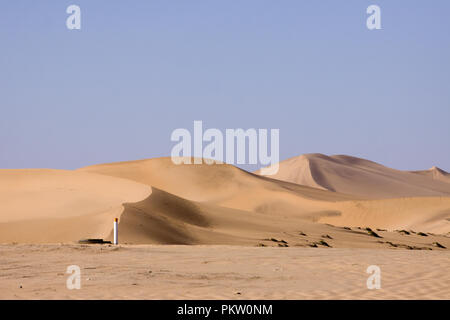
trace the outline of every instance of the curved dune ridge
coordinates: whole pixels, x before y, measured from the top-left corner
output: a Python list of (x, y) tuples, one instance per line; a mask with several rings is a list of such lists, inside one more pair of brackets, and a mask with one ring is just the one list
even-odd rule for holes
[[(275, 225), (269, 218), (279, 221), (286, 221), (285, 230), (291, 230), (290, 223), (294, 223), (294, 219), (301, 219), (300, 225), (306, 221), (329, 223), (339, 226), (370, 226), (392, 230), (410, 228), (439, 233), (446, 233), (450, 231), (450, 197), (396, 199), (366, 200), (359, 195), (351, 195), (306, 186), (263, 177), (246, 172), (230, 165), (174, 165), (169, 157), (136, 161), (97, 165), (79, 169), (84, 172), (91, 172), (129, 179), (155, 187), (182, 198), (202, 204), (213, 204), (223, 210), (228, 209), (244, 210), (247, 217), (250, 213), (261, 214), (251, 219), (267, 225)], [(337, 160), (358, 167), (373, 167), (383, 171), (383, 166), (370, 161), (346, 156), (336, 156)], [(371, 187), (379, 192), (384, 192), (385, 182), (381, 174), (380, 183)], [(208, 208), (208, 217), (217, 212), (217, 208)], [(354, 173), (353, 178), (357, 182), (361, 180)], [(306, 155), (299, 160), (307, 160), (311, 155)], [(314, 155), (325, 160), (328, 158), (322, 155)], [(411, 173), (414, 177), (421, 174)], [(412, 188), (402, 192), (410, 190), (418, 191)], [(307, 181), (301, 181), (304, 185)]]
[[(387, 179), (385, 167), (365, 160), (344, 156), (334, 156), (331, 161), (325, 156), (313, 156), (323, 162), (333, 162), (336, 166), (324, 171), (318, 164), (311, 166), (310, 155), (306, 155), (297, 161), (287, 160), (293, 170), (289, 181), (276, 180), (247, 172), (230, 165), (175, 165), (169, 157), (95, 165), (72, 171), (40, 169), (18, 170), (0, 170), (0, 242), (73, 242), (85, 238), (112, 239), (112, 220), (119, 216), (120, 242), (140, 244), (217, 244), (279, 246), (384, 247), (397, 247), (438, 249), (433, 243), (438, 242), (449, 248), (450, 238), (444, 234), (450, 232), (450, 197), (445, 197), (446, 173), (410, 172), (416, 183), (425, 179), (439, 182), (429, 194), (421, 194), (422, 198), (380, 199), (371, 201), (367, 195), (341, 186), (351, 177), (357, 185), (368, 176), (372, 178), (382, 171), (377, 178), (379, 183), (377, 192), (383, 193), (385, 188), (396, 188), (383, 185)], [(404, 187), (403, 192), (427, 190), (422, 186)], [(364, 227), (379, 228), (379, 237), (372, 236)], [(287, 167), (281, 162), (280, 174), (288, 175)], [(414, 230), (407, 237), (395, 230)], [(392, 176), (396, 170), (386, 168)], [(294, 163), (302, 163), (302, 167), (295, 167)], [(420, 236), (419, 231), (429, 233)]]
[(368, 160), (344, 155), (327, 156), (322, 154), (307, 154), (288, 159), (279, 163), (279, 172), (271, 178), (293, 183), (305, 185), (326, 190), (350, 194), (372, 199), (427, 196), (450, 196), (450, 174), (441, 169), (435, 167), (425, 171), (404, 171), (392, 169)]
[(433, 166), (433, 167), (427, 170), (419, 171), (410, 171), (413, 173), (425, 176), (431, 178), (435, 180), (441, 181), (446, 183), (450, 183), (450, 174), (443, 170), (435, 166)]

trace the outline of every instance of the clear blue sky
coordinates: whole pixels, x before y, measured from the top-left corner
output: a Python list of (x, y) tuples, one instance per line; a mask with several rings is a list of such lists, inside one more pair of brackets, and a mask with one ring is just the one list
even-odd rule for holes
[[(259, 0), (229, 1), (163, 0), (133, 1), (79, 0), (1, 1), (0, 10), (0, 168), (40, 167), (70, 169), (91, 164), (171, 155), (170, 133), (177, 128), (192, 128), (194, 120), (203, 120), (205, 128), (280, 128), (281, 159), (304, 153), (347, 154), (367, 158), (398, 169), (421, 169), (436, 165), (450, 171), (450, 1), (310, 0), (275, 1)], [(71, 4), (80, 5), (82, 12), (82, 30), (72, 32), (65, 27), (66, 9)], [(366, 9), (371, 3), (381, 6), (382, 30), (369, 31), (366, 27)]]

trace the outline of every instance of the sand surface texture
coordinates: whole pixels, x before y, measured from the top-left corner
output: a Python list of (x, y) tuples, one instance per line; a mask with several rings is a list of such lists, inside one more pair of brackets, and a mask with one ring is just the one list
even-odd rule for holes
[[(261, 248), (237, 246), (178, 246), (140, 245), (114, 247), (100, 246), (46, 245), (2, 245), (0, 249), (0, 299), (239, 299), (450, 299), (450, 274), (448, 270), (449, 252), (425, 251), (357, 249), (275, 248)], [(78, 265), (81, 270), (81, 289), (67, 290), (66, 282), (69, 275), (65, 272), (69, 265)], [(369, 276), (366, 272), (368, 265), (378, 265), (381, 271), (381, 289), (368, 290), (366, 283)]]
[[(74, 170), (29, 169), (0, 170), (0, 244), (0, 298), (143, 298), (154, 299), (177, 298), (194, 299), (213, 298), (286, 299), (318, 298), (449, 299), (450, 235), (450, 175), (439, 168), (408, 172), (391, 169), (367, 160), (346, 156), (328, 156), (313, 154), (281, 161), (279, 174), (270, 178), (247, 172), (230, 165), (174, 165), (170, 158), (161, 158), (96, 165)], [(83, 273), (83, 289), (70, 291), (65, 287), (66, 269), (68, 265), (79, 265)], [(366, 286), (366, 267), (377, 264), (383, 271), (382, 290), (368, 290)], [(77, 244), (80, 239), (95, 238), (112, 241), (113, 220), (118, 217), (120, 246)]]
[[(395, 186), (386, 183), (388, 172), (398, 172), (365, 160), (340, 156), (339, 160), (359, 173), (348, 174), (355, 185), (364, 181), (358, 188), (359, 194), (349, 194), (349, 189), (334, 191), (264, 177), (244, 171), (230, 165), (174, 165), (170, 158), (164, 158), (96, 165), (73, 171), (40, 169), (20, 170), (0, 170), (0, 243), (73, 243), (84, 238), (112, 239), (112, 220), (119, 217), (121, 243), (134, 244), (182, 244), (269, 245), (265, 239), (287, 240), (289, 245), (306, 246), (318, 241), (325, 235), (331, 236), (330, 245), (334, 247), (390, 247), (389, 242), (433, 248), (433, 242), (447, 242), (445, 237), (450, 231), (450, 197), (445, 195), (450, 188), (445, 171), (436, 175), (428, 172), (399, 173), (405, 186), (401, 198), (369, 199), (361, 193), (369, 194), (375, 188), (381, 193), (396, 187), (397, 180), (390, 178)], [(417, 195), (418, 185), (428, 194)], [(333, 172), (327, 172), (328, 181), (334, 180)], [(364, 174), (370, 165), (372, 169), (369, 177)], [(363, 228), (359, 230), (349, 230), (343, 227)], [(378, 237), (365, 228), (370, 228), (382, 238)], [(379, 177), (375, 184), (371, 176)], [(384, 169), (387, 173), (372, 172)], [(285, 169), (282, 161), (280, 173)], [(341, 177), (347, 171), (339, 171)], [(324, 165), (323, 171), (331, 169)], [(420, 185), (421, 179), (428, 181)], [(405, 229), (409, 234), (399, 232)]]

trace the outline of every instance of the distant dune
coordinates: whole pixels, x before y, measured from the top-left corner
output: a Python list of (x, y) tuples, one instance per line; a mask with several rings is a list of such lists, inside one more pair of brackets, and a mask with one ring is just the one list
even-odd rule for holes
[[(278, 178), (286, 181), (268, 178), (247, 172), (230, 165), (174, 165), (170, 158), (162, 158), (94, 165), (73, 171), (41, 169), (19, 170), (0, 170), (0, 243), (21, 242), (36, 243), (75, 242), (84, 238), (100, 238), (112, 240), (112, 218), (119, 217), (120, 243), (141, 244), (214, 244), (264, 246), (335, 247), (440, 249), (434, 242), (450, 247), (450, 200), (447, 178), (448, 174), (438, 169), (416, 172), (403, 172), (387, 168), (369, 161), (345, 156), (307, 155), (282, 162)], [(403, 229), (410, 230), (408, 234), (398, 231)]]
[(450, 196), (450, 174), (436, 167), (423, 171), (403, 171), (392, 169), (371, 161), (354, 157), (342, 155), (327, 156), (322, 154), (306, 154), (280, 162), (279, 173), (270, 177), (280, 180), (327, 190), (370, 198), (392, 198), (426, 196)]

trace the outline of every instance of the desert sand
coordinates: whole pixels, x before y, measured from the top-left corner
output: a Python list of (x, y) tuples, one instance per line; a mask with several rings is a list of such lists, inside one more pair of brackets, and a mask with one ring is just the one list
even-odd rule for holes
[(150, 187), (122, 179), (71, 171), (40, 169), (31, 169), (27, 170), (0, 170), (0, 242), (54, 243), (76, 241), (83, 238), (104, 238), (111, 232), (111, 221), (123, 211), (123, 202), (132, 201), (138, 201), (151, 193)]
[(321, 154), (307, 154), (288, 159), (279, 163), (279, 172), (271, 177), (275, 179), (332, 191), (360, 196), (373, 199), (428, 196), (450, 196), (450, 174), (435, 166), (428, 170), (416, 171), (404, 171), (393, 169), (371, 161), (345, 155), (338, 155), (328, 156)]
[[(0, 244), (0, 262), (3, 271), (0, 280), (0, 298), (210, 298), (234, 298), (234, 289), (246, 288), (244, 298), (449, 298), (449, 277), (445, 271), (450, 265), (450, 175), (439, 168), (420, 171), (399, 171), (367, 160), (346, 156), (330, 156), (311, 154), (282, 161), (278, 175), (269, 178), (244, 171), (231, 165), (174, 165), (169, 157), (95, 165), (75, 170), (32, 169), (0, 170)], [(92, 265), (88, 272), (99, 281), (94, 288), (78, 293), (66, 292), (59, 275), (69, 264)], [(386, 265), (389, 282), (383, 294), (370, 293), (360, 280), (367, 277), (362, 263)], [(79, 245), (79, 239), (94, 238), (112, 240), (112, 220), (119, 217), (120, 247)], [(126, 287), (120, 296), (106, 291), (108, 281), (113, 285)], [(152, 276), (142, 276), (139, 265), (152, 264)], [(331, 278), (319, 277), (313, 281), (309, 272), (330, 273)], [(95, 272), (108, 268), (111, 278), (102, 278)], [(274, 272), (275, 265), (285, 270), (283, 275)], [(400, 269), (409, 271), (410, 275), (394, 274)], [(220, 283), (230, 286), (228, 291), (220, 290)], [(31, 284), (17, 288), (18, 281)], [(155, 292), (144, 287), (151, 282)], [(260, 265), (268, 268), (260, 271)]]
[[(368, 199), (360, 195), (347, 194), (263, 177), (239, 169), (230, 165), (174, 165), (169, 157), (145, 160), (96, 165), (73, 171), (40, 169), (20, 170), (0, 170), (0, 202), (1, 206), (0, 227), (0, 243), (73, 243), (84, 238), (101, 238), (111, 240), (112, 222), (114, 216), (120, 218), (121, 242), (131, 244), (212, 244), (235, 245), (270, 245), (272, 238), (287, 241), (289, 245), (309, 245), (322, 239), (322, 235), (331, 235), (330, 245), (334, 247), (368, 247), (384, 245), (390, 247), (375, 236), (368, 236), (367, 228), (387, 230), (381, 235), (385, 241), (400, 241), (406, 245), (416, 244), (432, 247), (434, 242), (447, 242), (446, 234), (450, 231), (450, 197), (440, 195), (381, 199)], [(423, 190), (433, 190), (435, 178), (421, 173), (408, 173), (414, 177), (409, 184), (414, 185), (416, 176), (422, 179), (430, 180), (428, 189), (423, 186)], [(399, 237), (397, 230), (411, 230), (409, 237)], [(438, 179), (443, 193), (446, 185), (450, 193), (450, 185)], [(433, 233), (441, 235), (417, 236), (414, 232)], [(389, 189), (388, 183), (379, 184), (378, 189)], [(358, 232), (341, 227), (362, 227)], [(374, 184), (368, 178), (366, 184), (373, 188)], [(297, 235), (301, 232), (305, 234), (299, 241)]]
[[(211, 246), (121, 245), (117, 247), (96, 245), (89, 246), (71, 245), (19, 245), (0, 245), (0, 299), (450, 299), (449, 253), (444, 251), (427, 251), (359, 249), (277, 248), (260, 248), (244, 246)], [(366, 272), (368, 265), (378, 265), (381, 270), (381, 289), (368, 290), (366, 284), (368, 276)], [(78, 265), (81, 270), (81, 289), (66, 289), (66, 281), (70, 275), (65, 273), (69, 265)]]

